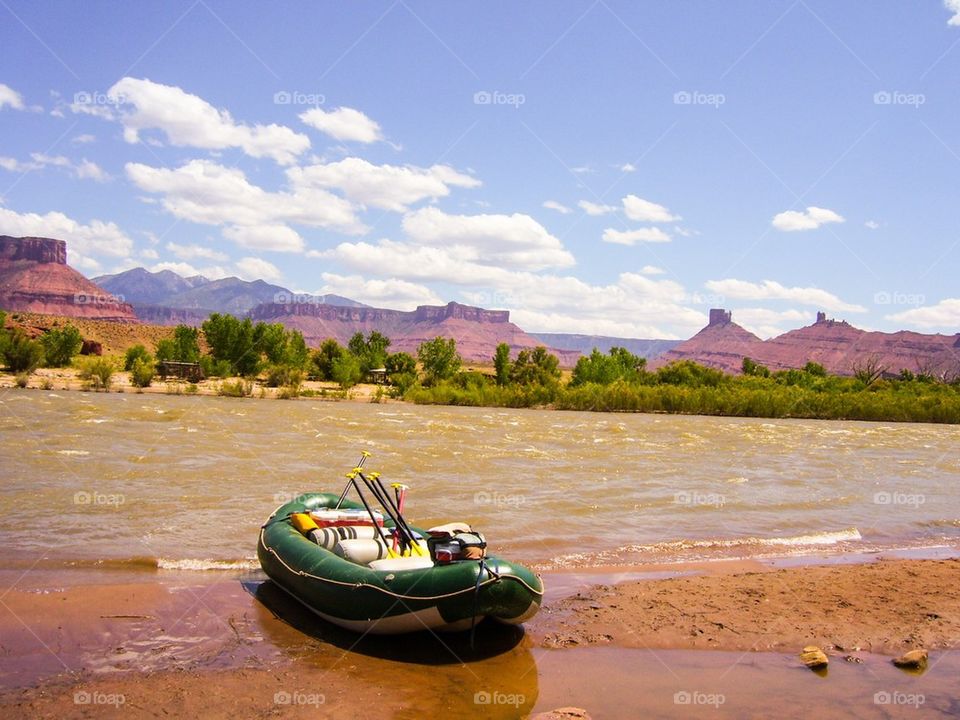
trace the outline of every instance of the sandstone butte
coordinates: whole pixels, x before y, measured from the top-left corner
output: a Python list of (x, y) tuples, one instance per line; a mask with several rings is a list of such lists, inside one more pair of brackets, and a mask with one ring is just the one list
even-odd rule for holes
[[(251, 319), (281, 323), (288, 328), (300, 330), (309, 346), (317, 346), (330, 336), (344, 345), (356, 331), (367, 333), (377, 330), (391, 339), (391, 352), (403, 351), (414, 354), (421, 343), (439, 336), (456, 338), (459, 354), (468, 362), (490, 362), (498, 343), (507, 343), (515, 355), (518, 350), (534, 348), (542, 344), (509, 320), (509, 311), (496, 311), (467, 306), (452, 302), (444, 306), (421, 306), (413, 311), (350, 307), (313, 303), (264, 303), (250, 310)], [(565, 367), (573, 366), (580, 355), (577, 351), (551, 350)]]
[(708, 326), (691, 338), (658, 357), (650, 366), (656, 368), (676, 360), (690, 360), (731, 373), (740, 373), (744, 356), (775, 371), (803, 367), (809, 360), (821, 364), (831, 374), (852, 375), (857, 368), (868, 364), (885, 369), (885, 375), (897, 375), (903, 368), (915, 373), (927, 373), (939, 378), (950, 379), (960, 376), (960, 335), (925, 334), (906, 331), (892, 333), (870, 332), (858, 329), (846, 322), (828, 319), (823, 312), (818, 313), (816, 323), (764, 341), (732, 321), (732, 313), (726, 310), (712, 309)]
[(138, 321), (132, 306), (114, 297), (67, 265), (66, 243), (61, 240), (33, 237), (21, 238), (0, 235), (0, 309), (131, 323)]

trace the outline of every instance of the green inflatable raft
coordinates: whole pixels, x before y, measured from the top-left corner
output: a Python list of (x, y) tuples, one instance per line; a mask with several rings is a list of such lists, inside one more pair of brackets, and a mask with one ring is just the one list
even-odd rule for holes
[[(415, 557), (386, 557), (382, 551), (390, 546), (379, 538), (392, 532), (397, 524), (390, 518), (383, 523), (383, 534), (369, 521), (365, 527), (331, 527), (306, 534), (298, 519), (334, 508), (362, 514), (366, 507), (329, 493), (307, 493), (278, 508), (261, 528), (258, 546), (258, 560), (268, 577), (309, 609), (329, 622), (356, 632), (390, 634), (429, 630), (456, 631), (470, 629), (486, 616), (508, 624), (521, 624), (535, 615), (542, 601), (543, 585), (539, 575), (522, 566), (494, 556), (466, 559), (446, 556), (421, 541)], [(427, 533), (414, 528), (415, 534), (426, 537)]]

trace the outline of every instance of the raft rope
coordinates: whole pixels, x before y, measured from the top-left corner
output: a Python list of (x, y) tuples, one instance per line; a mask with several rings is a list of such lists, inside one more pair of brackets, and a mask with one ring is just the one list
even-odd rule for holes
[[(483, 574), (485, 570), (494, 582), (499, 581), (501, 576), (498, 572), (488, 567), (484, 558), (480, 557), (479, 563), (477, 579), (474, 591), (474, 596), (473, 609), (471, 619), (470, 642), (470, 649), (474, 650), (475, 642), (474, 644), (475, 635), (476, 619), (478, 614), (479, 596), (479, 591)], [(530, 586), (518, 578), (514, 578), (529, 588)]]

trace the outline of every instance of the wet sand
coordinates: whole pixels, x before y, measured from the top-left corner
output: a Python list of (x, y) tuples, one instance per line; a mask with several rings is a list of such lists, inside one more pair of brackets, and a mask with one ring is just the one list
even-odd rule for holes
[(803, 567), (704, 577), (690, 577), (601, 585), (555, 602), (536, 618), (531, 629), (544, 647), (566, 647), (605, 644), (636, 648), (677, 648), (737, 651), (773, 651), (798, 652), (804, 645), (819, 645), (829, 654), (863, 652), (894, 654), (917, 647), (950, 648), (960, 642), (960, 559), (942, 560), (889, 560), (853, 565)]
[[(719, 717), (767, 717), (774, 708), (756, 687), (777, 687), (778, 709), (799, 701), (827, 712), (846, 704), (845, 714), (866, 717), (908, 716), (921, 702), (926, 715), (956, 712), (952, 688), (960, 660), (948, 651), (960, 641), (960, 560), (887, 560), (865, 564), (775, 569), (755, 563), (710, 563), (710, 574), (649, 580), (672, 570), (631, 569), (649, 578), (588, 587), (583, 576), (554, 576), (568, 597), (551, 594), (541, 614), (523, 631), (494, 624), (482, 626), (474, 650), (465, 634), (362, 639), (314, 618), (259, 575), (167, 573), (118, 574), (119, 583), (101, 575), (98, 583), (58, 588), (54, 573), (29, 576), (29, 583), (4, 573), (0, 610), (0, 713), (5, 717), (174, 717), (341, 716), (378, 707), (378, 715), (518, 717), (565, 705), (584, 707), (596, 717), (632, 717), (641, 709), (659, 716), (682, 715), (685, 704), (706, 705)], [(931, 668), (925, 676), (910, 676), (892, 667), (889, 654), (916, 646), (931, 649)], [(828, 677), (822, 678), (801, 667), (795, 653), (812, 642), (833, 656)], [(703, 572), (697, 565), (679, 572)]]

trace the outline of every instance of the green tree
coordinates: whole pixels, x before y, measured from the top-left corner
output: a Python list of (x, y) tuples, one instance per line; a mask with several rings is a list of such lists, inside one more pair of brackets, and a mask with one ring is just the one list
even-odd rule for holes
[(741, 366), (742, 373), (748, 376), (763, 377), (765, 378), (770, 377), (770, 370), (765, 366), (757, 363), (748, 357), (744, 357)]
[(44, 352), (44, 362), (47, 367), (62, 367), (70, 364), (73, 358), (81, 349), (83, 340), (79, 330), (70, 323), (62, 328), (54, 328), (47, 331), (40, 339)]
[(373, 369), (385, 367), (385, 363), (388, 355), (388, 349), (391, 343), (389, 338), (377, 331), (373, 331), (365, 338), (361, 332), (355, 333), (348, 342), (347, 349), (351, 354), (359, 360), (362, 373), (366, 373)]
[(139, 360), (146, 362), (152, 362), (152, 357), (143, 344), (137, 344), (127, 349), (124, 359), (124, 371), (131, 371), (135, 362)]
[(341, 388), (345, 390), (357, 384), (362, 379), (362, 373), (360, 362), (353, 354), (345, 352), (343, 355), (334, 360), (332, 367), (332, 379), (338, 383)]
[(637, 381), (646, 365), (646, 359), (635, 355), (621, 347), (612, 347), (606, 356), (595, 347), (589, 356), (583, 356), (579, 358), (571, 376), (570, 387), (576, 387), (589, 383), (608, 385), (618, 380), (633, 382)]
[(334, 380), (333, 369), (335, 361), (345, 355), (347, 351), (333, 338), (329, 338), (322, 343), (320, 347), (313, 355), (312, 359), (315, 369), (316, 375), (320, 380), (329, 381)]
[(288, 333), (281, 323), (266, 324), (261, 322), (254, 325), (254, 345), (256, 349), (264, 354), (269, 362), (273, 364), (284, 364), (286, 359), (288, 340)]
[(404, 352), (396, 352), (388, 355), (385, 361), (384, 366), (389, 376), (400, 373), (409, 373), (411, 374), (416, 372), (416, 361), (414, 357), (408, 353)]
[(256, 329), (248, 317), (242, 321), (230, 315), (214, 313), (201, 325), (214, 360), (228, 362), (233, 373), (247, 377), (255, 375), (259, 370), (261, 358), (257, 341), (263, 342), (265, 333), (271, 334), (267, 344), (274, 339), (274, 331), (266, 331), (266, 325), (260, 323)]
[(555, 384), (559, 381), (561, 374), (557, 357), (549, 353), (544, 346), (539, 346), (531, 350), (521, 350), (513, 364), (510, 373), (510, 382), (522, 385), (533, 385), (550, 386)]
[(4, 359), (9, 370), (14, 373), (33, 372), (40, 364), (43, 358), (43, 348), (39, 343), (28, 338), (24, 332), (19, 328), (8, 334), (3, 353)]
[(455, 339), (438, 337), (420, 344), (417, 352), (417, 356), (425, 374), (425, 380), (428, 386), (452, 377), (459, 371), (463, 360), (457, 352)]
[(113, 363), (108, 359), (101, 357), (90, 357), (85, 360), (80, 369), (79, 377), (88, 383), (94, 390), (109, 390), (112, 380), (114, 369)]
[(148, 387), (151, 383), (155, 375), (155, 367), (153, 361), (148, 357), (139, 357), (135, 358), (130, 367), (130, 375), (131, 383), (136, 387), (141, 388)]
[(5, 349), (9, 340), (9, 335), (6, 329), (6, 312), (1, 310), (0, 311), (0, 358), (1, 360), (4, 356)]
[(285, 364), (302, 371), (306, 370), (310, 362), (310, 353), (302, 333), (296, 329), (288, 333), (285, 351), (283, 361)]
[(510, 348), (508, 344), (504, 343), (499, 343), (496, 348), (493, 360), (495, 370), (496, 384), (500, 386), (504, 386), (509, 382), (511, 369), (510, 352)]
[(823, 365), (812, 361), (808, 361), (803, 369), (804, 372), (810, 375), (818, 377), (826, 377), (827, 373)]
[(200, 353), (198, 340), (199, 332), (197, 328), (181, 324), (174, 329), (174, 335), (173, 339), (175, 356), (174, 359), (181, 362), (189, 362), (194, 363), (199, 361)]

